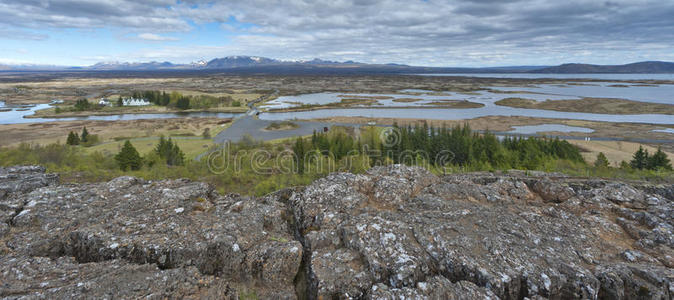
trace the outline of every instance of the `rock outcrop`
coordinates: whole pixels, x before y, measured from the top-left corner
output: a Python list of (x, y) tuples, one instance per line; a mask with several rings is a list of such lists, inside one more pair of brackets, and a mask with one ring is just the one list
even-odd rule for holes
[(672, 299), (674, 288), (674, 186), (561, 177), (557, 174), (528, 174), (514, 171), (507, 174), (476, 173), (436, 176), (423, 169), (397, 165), (374, 168), (364, 174), (334, 173), (303, 188), (282, 190), (262, 198), (219, 195), (207, 184), (182, 180), (148, 181), (124, 176), (102, 184), (58, 184), (58, 178), (37, 167), (0, 168), (0, 298), (192, 298), (233, 299), (250, 297), (278, 299), (355, 298), (379, 299), (410, 298), (447, 299), (502, 298)]

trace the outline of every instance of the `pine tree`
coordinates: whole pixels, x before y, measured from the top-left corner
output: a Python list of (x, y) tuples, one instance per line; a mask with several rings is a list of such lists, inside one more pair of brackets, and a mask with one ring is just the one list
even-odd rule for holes
[(210, 139), (211, 137), (210, 129), (209, 128), (205, 128), (202, 134), (202, 137), (205, 139)]
[(661, 149), (659, 146), (658, 149), (656, 153), (655, 153), (648, 159), (647, 168), (652, 170), (663, 169), (668, 170), (672, 170), (672, 167), (670, 161), (667, 156)]
[(648, 163), (649, 157), (648, 151), (644, 149), (640, 145), (640, 147), (635, 153), (631, 162), (630, 163), (631, 167), (635, 169), (642, 169), (646, 168)]
[(609, 162), (603, 152), (600, 152), (597, 156), (597, 157), (594, 164), (596, 168), (605, 168), (609, 167)]
[(75, 105), (74, 106), (77, 111), (82, 111), (87, 110), (91, 108), (91, 105), (87, 99), (81, 99), (77, 100)]
[(79, 145), (80, 141), (79, 136), (73, 132), (69, 132), (66, 143), (68, 145)]
[(166, 139), (162, 136), (160, 140), (155, 149), (156, 154), (165, 161), (167, 165), (175, 166), (178, 165), (184, 165), (184, 153), (180, 149), (177, 144), (172, 142), (171, 138)]
[(301, 137), (298, 137), (292, 149), (294, 153), (294, 160), (297, 167), (297, 170), (299, 174), (303, 174), (304, 172), (304, 168), (305, 148), (303, 140)]
[(187, 97), (182, 96), (177, 100), (176, 105), (176, 107), (183, 110), (191, 108), (190, 107), (190, 99)]
[[(172, 149), (170, 153), (170, 157), (166, 160), (168, 165), (176, 166), (180, 166), (184, 165), (184, 154), (175, 142), (172, 147)], [(170, 143), (170, 138), (169, 141)]]
[(127, 140), (118, 154), (114, 157), (122, 171), (131, 170), (139, 170), (142, 165), (142, 160), (138, 152), (132, 144)]
[(89, 133), (88, 132), (86, 128), (87, 127), (83, 127), (83, 128), (80, 139), (81, 142), (84, 143), (88, 142)]
[(124, 105), (123, 100), (121, 96), (119, 96), (117, 100), (117, 105), (118, 107), (122, 107)]

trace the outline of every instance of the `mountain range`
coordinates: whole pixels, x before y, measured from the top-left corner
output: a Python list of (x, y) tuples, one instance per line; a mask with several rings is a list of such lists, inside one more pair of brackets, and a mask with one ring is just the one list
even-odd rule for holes
[(447, 73), (558, 73), (562, 74), (575, 73), (674, 73), (674, 62), (652, 61), (640, 62), (622, 65), (597, 65), (572, 63), (555, 66), (519, 66), (475, 68), (429, 67), (412, 66), (400, 64), (370, 64), (351, 61), (339, 62), (319, 59), (307, 60), (288, 61), (256, 56), (229, 56), (208, 61), (200, 61), (187, 64), (176, 64), (166, 61), (161, 63), (156, 61), (140, 63), (118, 62), (102, 62), (86, 67), (72, 67), (29, 65), (0, 65), (0, 71), (53, 71), (57, 70), (72, 71), (78, 70), (87, 71), (173, 71), (188, 70), (193, 71), (206, 70), (236, 73), (359, 73), (392, 74)]

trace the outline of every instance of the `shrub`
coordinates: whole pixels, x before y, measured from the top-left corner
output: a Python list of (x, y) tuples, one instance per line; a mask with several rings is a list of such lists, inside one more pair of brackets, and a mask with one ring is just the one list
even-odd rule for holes
[(598, 168), (605, 168), (609, 167), (609, 162), (603, 152), (600, 152), (597, 156), (597, 157), (594, 163), (594, 166)]
[(90, 134), (89, 134), (86, 142), (82, 142), (79, 144), (85, 147), (90, 147), (96, 145), (100, 142), (100, 138), (98, 135)]

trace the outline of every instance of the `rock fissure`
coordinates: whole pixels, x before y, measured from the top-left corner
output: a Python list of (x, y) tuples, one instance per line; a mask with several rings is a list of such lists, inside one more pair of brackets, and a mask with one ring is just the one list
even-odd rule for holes
[(438, 299), (483, 298), (519, 299), (523, 298), (668, 299), (674, 290), (674, 221), (673, 186), (582, 179), (535, 172), (475, 173), (436, 176), (423, 169), (396, 165), (374, 168), (363, 174), (334, 173), (303, 188), (286, 189), (257, 199), (232, 195), (218, 196), (209, 185), (185, 180), (144, 181), (133, 177), (121, 177), (105, 183), (61, 185), (39, 167), (0, 168), (0, 205), (2, 220), (11, 230), (0, 230), (0, 298), (97, 298), (180, 297), (234, 299), (244, 296), (279, 299), (355, 298), (360, 299), (421, 298)]

